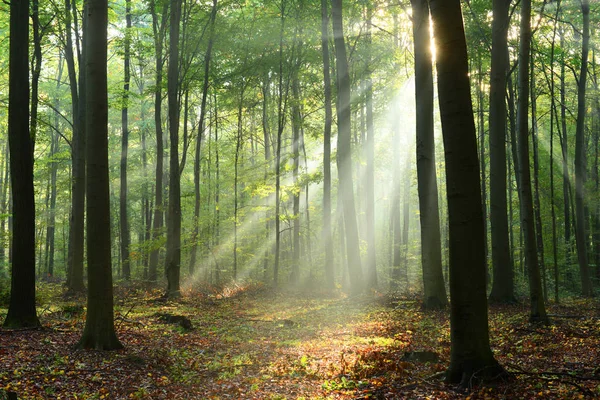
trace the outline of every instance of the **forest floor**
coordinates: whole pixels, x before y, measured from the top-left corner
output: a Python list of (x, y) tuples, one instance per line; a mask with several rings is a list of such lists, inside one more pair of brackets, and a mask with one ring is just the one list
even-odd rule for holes
[[(41, 284), (38, 310), (43, 328), (38, 330), (14, 331), (0, 329), (0, 399), (5, 398), (5, 391), (16, 392), (19, 399), (431, 399), (600, 398), (600, 309), (598, 301), (572, 300), (549, 306), (550, 313), (558, 316), (550, 327), (527, 324), (527, 309), (524, 305), (492, 307), (490, 311), (490, 330), (491, 344), (498, 361), (515, 376), (512, 381), (491, 386), (474, 387), (467, 391), (442, 383), (439, 378), (448, 364), (450, 346), (448, 311), (423, 313), (416, 299), (371, 294), (356, 298), (270, 291), (259, 287), (236, 287), (219, 294), (206, 290), (185, 293), (179, 302), (163, 302), (158, 290), (119, 286), (116, 291), (116, 328), (124, 350), (107, 352), (75, 350), (85, 319), (82, 299), (65, 299), (60, 296), (60, 285)], [(176, 315), (188, 317), (194, 328), (184, 328), (185, 322), (165, 315)], [(4, 318), (7, 309), (0, 309), (0, 319)]]

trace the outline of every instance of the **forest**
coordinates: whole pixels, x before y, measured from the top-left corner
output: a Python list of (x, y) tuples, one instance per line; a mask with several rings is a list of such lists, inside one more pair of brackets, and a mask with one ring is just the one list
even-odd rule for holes
[(210, 0), (9, 0), (0, 5), (0, 189), (0, 399), (422, 399), (600, 398), (600, 53), (600, 3), (596, 0)]

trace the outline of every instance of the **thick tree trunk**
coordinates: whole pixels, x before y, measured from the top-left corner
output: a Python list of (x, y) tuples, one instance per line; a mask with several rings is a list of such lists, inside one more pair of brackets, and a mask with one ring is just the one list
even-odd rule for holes
[(430, 50), (429, 8), (426, 0), (412, 0), (415, 71), (416, 127), (416, 151), (420, 218), (421, 228), (421, 258), (423, 274), (424, 296), (424, 308), (431, 309), (445, 307), (447, 303), (442, 267), (441, 242), (438, 197), (436, 169), (433, 114), (434, 110), (434, 100), (432, 58)]
[(521, 213), (521, 226), (524, 238), (525, 254), (525, 262), (527, 266), (529, 280), (530, 302), (530, 321), (548, 324), (548, 318), (546, 313), (536, 247), (535, 226), (529, 159), (529, 137), (528, 120), (529, 98), (529, 60), (531, 40), (531, 27), (530, 23), (531, 13), (531, 0), (522, 0), (521, 5), (521, 12), (519, 60), (519, 96), (517, 117), (518, 121), (518, 146), (520, 173), (520, 186), (519, 190), (521, 203), (520, 209)]
[(346, 247), (349, 278), (352, 292), (358, 293), (363, 291), (363, 274), (361, 265), (360, 250), (353, 186), (351, 146), (351, 95), (349, 70), (346, 52), (343, 27), (342, 8), (342, 0), (332, 0), (332, 18), (336, 61), (338, 98), (337, 104), (338, 130), (337, 160), (339, 180), (339, 195), (342, 199), (346, 241)]
[(507, 39), (510, 1), (502, 0), (493, 0), (492, 45), (490, 91), (489, 129), (490, 151), (490, 208), (491, 242), (493, 273), (493, 282), (490, 297), (491, 302), (515, 302), (514, 291), (513, 266), (509, 243), (509, 227), (507, 217), (507, 181), (506, 150), (507, 114), (505, 97), (506, 93), (506, 78), (509, 64), (508, 59)]
[(507, 374), (494, 358), (489, 345), (487, 313), (485, 256), (483, 238), (483, 223), (481, 191), (475, 127), (468, 74), (467, 51), (459, 0), (431, 0), (430, 4), (436, 42), (438, 50), (436, 63), (438, 74), (438, 89), (445, 153), (450, 243), (451, 342), (451, 358), (446, 377), (447, 381), (467, 386), (471, 384), (473, 379), (486, 380), (503, 378)]
[(8, 134), (10, 153), (10, 175), (12, 192), (13, 216), (11, 251), (11, 292), (8, 311), (4, 323), (4, 327), (15, 328), (38, 327), (40, 323), (37, 316), (35, 304), (35, 246), (35, 210), (33, 176), (33, 148), (29, 127), (29, 96), (28, 65), (29, 3), (24, 0), (13, 0), (10, 4), (9, 82)]
[(180, 296), (180, 274), (181, 252), (181, 206), (179, 162), (179, 103), (178, 99), (179, 87), (179, 37), (181, 14), (181, 0), (171, 0), (170, 15), (170, 36), (168, 78), (169, 134), (170, 144), (169, 161), (169, 194), (167, 228), (166, 272), (168, 285), (166, 295), (171, 298), (176, 298)]
[(116, 335), (114, 326), (112, 272), (111, 264), (110, 203), (108, 153), (108, 107), (107, 84), (107, 44), (108, 4), (106, 0), (88, 0), (86, 9), (87, 25), (84, 33), (87, 43), (85, 49), (86, 71), (86, 100), (85, 107), (88, 111), (86, 117), (87, 147), (86, 145), (87, 165), (86, 186), (87, 200), (87, 238), (88, 292), (86, 321), (83, 334), (76, 347), (85, 349), (108, 350), (123, 348)]

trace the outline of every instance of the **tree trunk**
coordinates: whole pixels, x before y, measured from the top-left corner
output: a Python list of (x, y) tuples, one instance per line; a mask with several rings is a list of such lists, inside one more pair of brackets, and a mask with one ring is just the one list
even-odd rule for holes
[(372, 40), (371, 34), (372, 24), (373, 4), (370, 2), (366, 2), (367, 21), (366, 22), (366, 66), (365, 78), (366, 90), (365, 94), (366, 98), (366, 160), (365, 183), (366, 232), (367, 250), (367, 263), (366, 268), (368, 276), (367, 281), (368, 288), (376, 288), (378, 284), (376, 257), (375, 214), (375, 156), (374, 152), (375, 144), (375, 135), (373, 111), (373, 86), (371, 66), (372, 60), (371, 54)]
[(493, 281), (490, 297), (490, 302), (507, 303), (515, 302), (514, 291), (513, 266), (509, 243), (509, 227), (507, 217), (507, 181), (506, 150), (507, 114), (505, 97), (506, 93), (506, 77), (509, 65), (508, 60), (507, 35), (508, 31), (510, 1), (502, 0), (493, 0), (492, 44), (491, 67), (489, 124), (490, 158), (490, 215), (492, 251)]
[(578, 102), (576, 126), (575, 167), (575, 176), (576, 182), (575, 186), (576, 234), (576, 241), (582, 288), (582, 294), (587, 297), (592, 296), (593, 292), (589, 271), (587, 249), (587, 236), (585, 230), (585, 217), (584, 213), (585, 201), (585, 186), (586, 178), (585, 131), (586, 99), (585, 99), (588, 70), (587, 66), (588, 60), (590, 34), (589, 33), (589, 15), (590, 11), (589, 0), (582, 0), (581, 4), (583, 20), (583, 36), (582, 47), (581, 66), (578, 83)]
[(300, 193), (299, 174), (300, 154), (299, 148), (302, 119), (300, 108), (300, 92), (298, 75), (298, 71), (296, 70), (293, 77), (292, 88), (293, 105), (292, 106), (292, 154), (293, 160), (292, 173), (294, 189), (293, 200), (293, 238), (292, 269), (290, 280), (291, 284), (295, 285), (299, 284), (300, 270)]
[(416, 128), (416, 151), (420, 218), (421, 228), (421, 258), (423, 275), (424, 297), (424, 308), (433, 309), (445, 307), (447, 303), (442, 267), (441, 242), (435, 153), (434, 126), (433, 116), (434, 106), (433, 100), (434, 96), (433, 83), (432, 57), (430, 50), (429, 8), (426, 0), (412, 0), (413, 30), (415, 66), (415, 74)]
[(180, 297), (180, 274), (181, 252), (181, 206), (179, 162), (179, 103), (178, 99), (179, 87), (179, 37), (181, 14), (181, 0), (171, 0), (170, 15), (170, 36), (168, 75), (168, 96), (170, 152), (169, 181), (169, 194), (167, 228), (166, 272), (168, 285), (166, 295), (170, 298)]
[(445, 152), (450, 245), (451, 341), (451, 360), (446, 376), (448, 382), (469, 386), (474, 378), (481, 380), (501, 379), (507, 374), (494, 358), (490, 349), (487, 316), (486, 279), (481, 191), (475, 126), (474, 122), (467, 63), (468, 58), (459, 0), (431, 0), (430, 5), (437, 47), (438, 93)]
[(208, 43), (204, 58), (204, 73), (200, 117), (198, 125), (198, 133), (195, 150), (194, 173), (194, 191), (195, 195), (194, 210), (194, 218), (192, 238), (192, 245), (189, 269), (190, 274), (194, 274), (197, 255), (197, 246), (199, 229), (200, 207), (201, 198), (200, 197), (200, 181), (201, 149), (202, 141), (205, 136), (205, 126), (206, 110), (208, 94), (210, 67), (214, 34), (214, 28), (217, 11), (217, 0), (213, 0), (211, 13), (210, 28)]
[(281, 239), (280, 231), (281, 219), (280, 213), (281, 201), (281, 155), (282, 137), (285, 124), (286, 115), (287, 95), (289, 84), (286, 87), (284, 96), (283, 79), (283, 65), (284, 61), (283, 52), (283, 48), (285, 20), (285, 0), (281, 0), (281, 5), (279, 45), (279, 61), (278, 84), (278, 108), (277, 117), (278, 119), (275, 168), (276, 179), (275, 196), (275, 250), (274, 273), (273, 280), (276, 287), (278, 284), (279, 278)]
[(130, 81), (130, 63), (131, 29), (132, 25), (131, 16), (131, 0), (126, 0), (126, 27), (124, 41), (124, 80), (121, 117), (122, 127), (120, 169), (120, 218), (119, 218), (121, 237), (121, 248), (120, 246), (122, 265), (123, 278), (127, 281), (131, 279), (131, 267), (129, 259), (130, 235), (127, 207), (127, 195), (128, 191), (127, 176), (128, 138), (129, 134), (128, 127), (128, 109)]
[[(71, 21), (76, 21), (77, 17), (73, 10), (76, 6), (69, 0), (65, 0), (65, 13), (66, 35), (65, 58), (69, 79), (71, 95), (73, 124), (71, 157), (72, 163), (71, 204), (71, 212), (69, 228), (69, 239), (67, 269), (67, 292), (72, 293), (81, 293), (85, 290), (83, 277), (84, 265), (84, 244), (85, 236), (84, 231), (85, 219), (85, 178), (86, 174), (85, 167), (85, 103), (86, 98), (85, 91), (85, 67), (84, 56), (79, 56), (79, 81), (77, 78), (73, 51)], [(83, 12), (83, 27), (86, 27), (86, 16)], [(83, 41), (88, 40), (84, 37)]]
[[(168, 14), (167, 9), (169, 3), (165, 0), (162, 1), (162, 17), (159, 25), (155, 0), (151, 0), (150, 5), (150, 11), (152, 15), (154, 39), (156, 70), (154, 100), (154, 114), (156, 137), (156, 157), (155, 186), (155, 198), (152, 237), (153, 242), (161, 241), (163, 234), (163, 170), (164, 152), (162, 119), (162, 97), (163, 67), (164, 63), (163, 54), (163, 47)], [(153, 282), (157, 281), (158, 273), (158, 267), (160, 248), (157, 243), (154, 243), (150, 256), (148, 279)]]
[(329, 51), (329, 33), (328, 0), (321, 0), (321, 45), (323, 65), (324, 87), (324, 107), (325, 111), (324, 132), (323, 175), (323, 230), (322, 234), (325, 251), (325, 263), (324, 267), (327, 287), (330, 291), (335, 286), (334, 271), (334, 265), (332, 227), (331, 216), (331, 139), (332, 117), (332, 102)]
[(108, 107), (107, 84), (107, 44), (108, 4), (106, 0), (88, 0), (86, 8), (87, 22), (84, 34), (88, 45), (84, 48), (86, 64), (86, 100), (85, 107), (88, 111), (86, 117), (87, 147), (86, 145), (87, 165), (86, 187), (87, 199), (87, 241), (88, 290), (86, 321), (83, 334), (76, 347), (84, 349), (111, 350), (123, 348), (117, 337), (114, 326), (112, 273), (111, 264), (110, 203), (108, 153)]
[(352, 168), (351, 141), (351, 98), (349, 70), (346, 52), (343, 27), (342, 8), (342, 0), (332, 0), (332, 18), (336, 61), (338, 98), (337, 104), (338, 128), (338, 136), (337, 159), (339, 182), (339, 194), (342, 198), (346, 241), (346, 247), (350, 285), (352, 293), (360, 293), (363, 289), (363, 276), (361, 263), (356, 211), (354, 198)]
[(11, 288), (8, 312), (4, 322), (4, 328), (23, 328), (40, 326), (35, 307), (35, 250), (35, 214), (32, 140), (30, 136), (29, 123), (28, 39), (29, 29), (29, 2), (24, 0), (13, 0), (10, 4), (9, 82), (8, 134), (10, 153), (10, 175), (12, 192), (13, 216), (11, 251)]
[(30, 133), (32, 140), (32, 152), (34, 148), (37, 135), (38, 117), (39, 91), (39, 82), (42, 64), (42, 49), (41, 45), (42, 35), (40, 31), (41, 26), (39, 16), (39, 0), (31, 0), (31, 15), (33, 31), (33, 52), (31, 84), (31, 100)]
[(532, 135), (534, 171), (534, 213), (535, 221), (537, 254), (541, 275), (544, 300), (548, 301), (545, 262), (544, 254), (543, 227), (541, 216), (541, 206), (539, 192), (539, 154), (537, 116), (537, 100), (535, 86), (534, 58), (531, 55), (531, 73), (530, 77), (531, 87), (531, 108), (532, 130)]
[[(565, 84), (566, 66), (564, 51), (561, 55), (560, 87), (561, 129), (562, 133), (561, 138), (562, 162), (563, 186), (564, 218), (564, 224), (565, 230), (564, 234), (565, 246), (565, 263), (568, 267), (571, 263), (572, 243), (572, 235), (571, 228), (572, 224), (571, 217), (571, 209), (572, 205), (569, 192), (571, 184), (568, 160), (568, 141), (566, 111), (566, 89)], [(560, 47), (565, 48), (563, 29), (559, 29), (560, 41)]]
[(536, 248), (536, 242), (534, 224), (534, 216), (529, 159), (529, 138), (528, 119), (529, 97), (529, 59), (531, 40), (531, 27), (530, 23), (531, 13), (531, 0), (522, 0), (521, 5), (520, 45), (519, 50), (519, 96), (517, 117), (518, 131), (518, 146), (520, 173), (521, 226), (524, 238), (525, 254), (525, 262), (527, 266), (529, 280), (530, 300), (530, 321), (548, 324), (548, 319), (545, 308), (539, 267)]

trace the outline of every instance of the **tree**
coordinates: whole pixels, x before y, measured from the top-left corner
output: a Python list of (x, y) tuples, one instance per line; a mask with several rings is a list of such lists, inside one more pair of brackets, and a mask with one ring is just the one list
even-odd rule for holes
[(123, 348), (117, 337), (114, 326), (111, 257), (109, 172), (108, 163), (108, 107), (107, 84), (107, 42), (108, 2), (104, 0), (88, 0), (86, 7), (87, 22), (84, 34), (88, 45), (84, 48), (86, 64), (85, 72), (86, 76), (86, 130), (87, 134), (86, 153), (87, 162), (86, 177), (87, 246), (88, 276), (88, 292), (86, 320), (83, 334), (76, 347), (84, 349), (113, 350)]
[(346, 241), (346, 247), (348, 266), (348, 273), (352, 292), (361, 292), (363, 288), (363, 275), (361, 266), (360, 249), (353, 186), (351, 146), (351, 113), (350, 104), (351, 100), (349, 68), (345, 45), (342, 12), (342, 0), (332, 0), (332, 19), (335, 51), (337, 88), (338, 95), (337, 106), (338, 129), (337, 152), (337, 161), (339, 181), (339, 195), (342, 199)]
[(490, 302), (514, 302), (513, 264), (510, 255), (508, 222), (507, 218), (506, 133), (507, 114), (505, 97), (506, 93), (506, 78), (508, 70), (508, 52), (507, 37), (509, 22), (509, 13), (510, 1), (504, 0), (493, 0), (492, 42), (490, 90), (489, 134), (490, 142), (490, 214), (492, 251), (493, 281)]
[(175, 298), (180, 296), (180, 286), (181, 240), (181, 211), (179, 157), (179, 103), (178, 99), (179, 87), (179, 28), (181, 17), (181, 0), (171, 0), (170, 15), (170, 43), (167, 91), (168, 91), (169, 121), (170, 155), (169, 172), (169, 198), (168, 207), (167, 230), (166, 272), (168, 284), (166, 296)]
[(368, 276), (367, 281), (368, 288), (376, 288), (378, 283), (376, 257), (375, 216), (375, 137), (373, 109), (373, 98), (372, 59), (371, 53), (372, 41), (372, 23), (373, 5), (369, 0), (366, 4), (367, 19), (366, 24), (366, 64), (365, 81), (366, 89), (365, 93), (366, 101), (366, 125), (367, 129), (366, 144), (365, 198), (366, 220), (367, 258), (366, 267)]
[(332, 104), (329, 51), (329, 21), (327, 0), (321, 0), (321, 46), (323, 65), (324, 97), (324, 103), (325, 113), (323, 143), (324, 150), (323, 155), (323, 242), (325, 249), (325, 266), (326, 284), (329, 289), (333, 289), (334, 285), (333, 245), (331, 215), (331, 136), (332, 114)]
[(459, 0), (430, 0), (430, 6), (437, 48), (436, 63), (438, 74), (438, 90), (445, 156), (449, 228), (451, 317), (451, 360), (446, 376), (446, 381), (467, 386), (474, 380), (484, 380), (505, 377), (506, 373), (495, 359), (490, 348), (487, 314), (485, 255), (483, 239), (483, 219), (476, 137), (468, 73), (468, 56)]
[(29, 2), (25, 0), (15, 0), (10, 3), (9, 85), (8, 133), (10, 157), (10, 178), (12, 190), (13, 218), (11, 249), (12, 255), (11, 278), (11, 291), (8, 311), (4, 323), (5, 327), (13, 328), (40, 327), (35, 305), (35, 235), (35, 212), (33, 174), (33, 146), (29, 128), (29, 78), (28, 69)]
[(132, 24), (131, 11), (131, 0), (126, 0), (126, 27), (124, 41), (124, 77), (121, 118), (122, 124), (121, 156), (120, 165), (120, 216), (119, 221), (120, 225), (121, 245), (121, 249), (122, 275), (125, 280), (130, 280), (131, 276), (131, 267), (129, 257), (130, 237), (130, 233), (127, 208), (128, 206), (127, 195), (128, 191), (127, 172), (128, 143), (129, 137), (128, 115), (129, 105), (130, 75), (131, 31)]
[[(79, 80), (77, 77), (72, 39), (72, 22), (77, 22), (76, 5), (69, 0), (65, 0), (65, 59), (67, 66), (71, 96), (73, 125), (71, 157), (72, 164), (71, 199), (71, 211), (69, 229), (69, 244), (67, 273), (67, 291), (71, 293), (81, 293), (85, 290), (83, 276), (84, 249), (85, 183), (85, 102), (86, 97), (84, 88), (85, 76), (85, 64), (83, 55), (79, 55)], [(84, 26), (86, 25), (84, 12)]]
[[(162, 102), (163, 68), (164, 64), (163, 47), (168, 15), (167, 8), (168, 10), (168, 0), (160, 0), (162, 7), (162, 17), (160, 21), (158, 20), (156, 0), (151, 0), (149, 6), (152, 17), (155, 57), (155, 79), (154, 102), (154, 119), (156, 138), (156, 157), (155, 180), (155, 192), (154, 215), (152, 228), (152, 238), (155, 242), (164, 236), (162, 232), (163, 226), (163, 163), (164, 153), (163, 138), (162, 115)], [(150, 254), (148, 279), (151, 281), (157, 281), (157, 272), (159, 259), (160, 247), (154, 246)]]
[(421, 257), (423, 274), (424, 294), (424, 305), (427, 309), (445, 307), (447, 302), (442, 269), (441, 242), (436, 171), (435, 162), (435, 150), (433, 116), (433, 89), (432, 60), (430, 50), (429, 8), (426, 0), (411, 0), (412, 8), (415, 66), (416, 131), (416, 143), (418, 187), (421, 230)]
[(528, 269), (530, 300), (530, 322), (548, 323), (544, 302), (540, 273), (536, 249), (536, 241), (534, 225), (534, 218), (529, 159), (529, 138), (528, 119), (529, 97), (529, 57), (531, 41), (531, 4), (530, 0), (522, 0), (521, 5), (521, 16), (519, 58), (518, 82), (519, 86), (519, 94), (517, 118), (518, 142), (518, 155), (520, 170), (520, 191), (521, 228), (523, 233), (525, 249), (525, 261)]
[(586, 163), (585, 149), (586, 145), (584, 129), (586, 110), (586, 98), (585, 100), (588, 70), (587, 66), (588, 60), (590, 34), (589, 31), (589, 17), (590, 11), (589, 0), (582, 0), (581, 4), (583, 23), (583, 36), (581, 54), (581, 64), (578, 85), (575, 156), (575, 182), (576, 240), (577, 250), (582, 286), (582, 294), (585, 296), (593, 296), (593, 291), (590, 278), (587, 253), (588, 239), (586, 234), (585, 213), (585, 201)]

